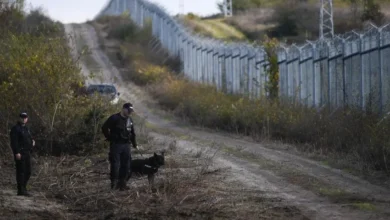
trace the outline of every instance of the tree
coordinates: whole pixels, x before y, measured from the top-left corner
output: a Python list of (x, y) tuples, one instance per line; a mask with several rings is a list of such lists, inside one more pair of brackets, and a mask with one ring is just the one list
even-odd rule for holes
[(382, 23), (383, 21), (384, 15), (381, 11), (380, 6), (381, 5), (374, 0), (342, 0), (345, 2), (349, 3), (354, 6), (353, 7), (354, 11), (360, 5), (363, 9), (363, 14), (361, 15), (361, 19), (363, 22), (366, 21), (371, 21), (377, 24), (378, 25)]
[(379, 25), (382, 23), (384, 16), (380, 9), (380, 5), (373, 0), (363, 0), (364, 5), (363, 6), (363, 13), (361, 18), (363, 22), (366, 21), (371, 21), (378, 25)]

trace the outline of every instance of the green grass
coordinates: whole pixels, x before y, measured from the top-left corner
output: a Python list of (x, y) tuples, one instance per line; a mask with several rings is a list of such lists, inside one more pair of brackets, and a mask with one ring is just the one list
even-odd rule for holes
[(200, 34), (212, 37), (217, 39), (230, 40), (246, 40), (246, 38), (244, 34), (240, 31), (234, 27), (224, 22), (224, 19), (203, 19), (205, 20), (197, 19), (192, 19), (184, 18), (184, 23), (189, 26), (192, 27), (193, 31)]
[(376, 210), (376, 206), (370, 203), (364, 202), (355, 202), (357, 203), (353, 203), (352, 206), (361, 210), (366, 211), (374, 211)]

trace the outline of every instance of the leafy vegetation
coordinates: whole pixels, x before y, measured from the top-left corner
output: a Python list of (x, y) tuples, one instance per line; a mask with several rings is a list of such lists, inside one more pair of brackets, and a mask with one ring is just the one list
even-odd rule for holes
[(81, 77), (80, 70), (76, 62), (71, 55), (71, 50), (68, 46), (67, 39), (64, 34), (62, 24), (54, 22), (42, 14), (39, 9), (33, 10), (28, 14), (23, 13), (23, 7), (12, 5), (0, 5), (0, 98), (2, 102), (0, 109), (1, 154), (8, 154), (10, 149), (8, 145), (9, 128), (14, 125), (20, 111), (28, 111), (32, 132), (37, 142), (37, 149), (42, 153), (75, 153), (92, 150), (102, 142), (91, 127), (96, 127), (107, 114), (108, 109), (112, 110), (101, 100), (92, 100), (83, 93), (84, 78)]

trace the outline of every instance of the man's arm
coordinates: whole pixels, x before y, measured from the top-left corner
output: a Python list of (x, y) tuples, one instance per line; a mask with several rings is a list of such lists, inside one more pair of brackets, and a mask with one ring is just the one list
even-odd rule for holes
[(29, 135), (29, 139), (30, 137), (32, 145), (34, 148), (35, 144), (35, 140), (31, 133), (29, 128), (27, 128), (28, 133)]
[(110, 116), (104, 123), (102, 127), (102, 132), (104, 135), (106, 139), (110, 141), (109, 138), (110, 140), (110, 130), (112, 127), (114, 121), (113, 118), (115, 116)]
[(18, 137), (18, 132), (16, 127), (13, 127), (11, 130), (10, 134), (11, 142), (11, 147), (14, 155), (18, 154), (20, 153), (20, 149)]
[(134, 123), (131, 117), (130, 119), (132, 123), (131, 128), (131, 136), (130, 140), (132, 144), (132, 145), (135, 149), (137, 146), (136, 140), (136, 136), (134, 128)]

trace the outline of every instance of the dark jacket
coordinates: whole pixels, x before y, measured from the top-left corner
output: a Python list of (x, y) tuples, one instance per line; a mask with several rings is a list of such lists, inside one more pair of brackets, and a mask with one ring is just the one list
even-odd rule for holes
[(116, 113), (118, 114), (111, 115), (104, 123), (102, 127), (102, 131), (107, 140), (111, 142), (112, 143), (127, 143), (131, 142), (134, 148), (135, 147), (137, 146), (136, 140), (136, 137), (134, 129), (133, 121), (131, 117), (126, 118), (122, 117), (120, 113)]
[(32, 143), (33, 139), (29, 130), (27, 126), (22, 124), (23, 123), (18, 122), (16, 125), (11, 128), (10, 137), (11, 143), (11, 147), (14, 154), (31, 152), (32, 147)]

